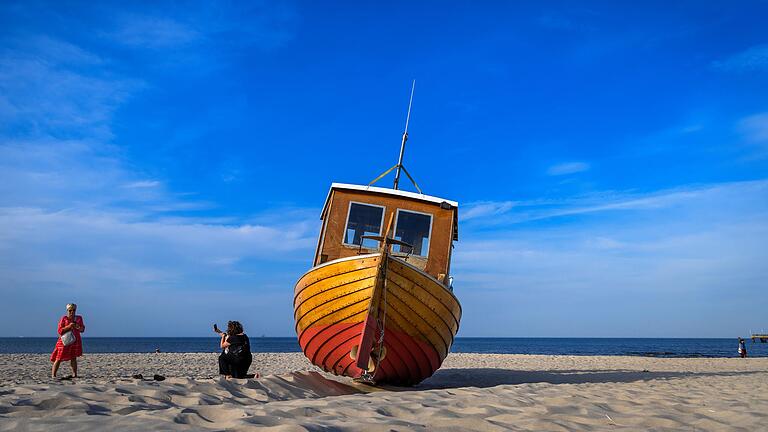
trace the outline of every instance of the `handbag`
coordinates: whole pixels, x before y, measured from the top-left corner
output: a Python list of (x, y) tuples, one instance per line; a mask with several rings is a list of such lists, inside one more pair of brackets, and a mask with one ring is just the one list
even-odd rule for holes
[(68, 332), (62, 335), (61, 334), (61, 339), (62, 343), (64, 346), (68, 346), (72, 344), (76, 341), (75, 335), (74, 335), (73, 331), (68, 331)]
[(228, 354), (235, 355), (233, 356), (239, 357), (243, 356), (246, 352), (250, 352), (249, 341), (247, 336), (243, 335), (244, 341), (235, 345), (231, 345), (228, 348)]

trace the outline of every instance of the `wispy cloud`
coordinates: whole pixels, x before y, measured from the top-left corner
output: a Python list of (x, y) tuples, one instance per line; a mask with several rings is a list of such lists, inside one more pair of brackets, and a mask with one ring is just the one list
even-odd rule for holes
[(143, 181), (138, 181), (134, 182), (124, 185), (125, 188), (154, 188), (159, 186), (162, 184), (158, 181), (154, 180), (141, 180)]
[(15, 47), (24, 49), (25, 54), (42, 62), (53, 65), (62, 65), (78, 67), (89, 66), (103, 66), (108, 62), (105, 59), (72, 43), (44, 35), (36, 35), (31, 37), (10, 39), (12, 42), (6, 47), (10, 48)]
[(714, 61), (712, 65), (715, 69), (730, 72), (746, 72), (768, 70), (768, 44), (754, 46), (733, 55), (723, 60)]
[(768, 180), (701, 185), (691, 185), (644, 193), (628, 191), (610, 191), (596, 192), (586, 195), (557, 199), (525, 201), (515, 201), (513, 206), (509, 205), (510, 201), (486, 202), (468, 205), (465, 212), (474, 216), (464, 220), (479, 226), (483, 225), (496, 226), (512, 225), (562, 217), (605, 213), (610, 212), (644, 211), (655, 210), (703, 202), (701, 197), (710, 197), (713, 201), (728, 202), (728, 206), (743, 205), (743, 202), (730, 202), (733, 198), (750, 195), (768, 194)]
[[(180, 306), (199, 310), (211, 319), (216, 316), (226, 319), (227, 314), (239, 316), (251, 325), (273, 334), (285, 334), (291, 315), (278, 304), (255, 315), (255, 301), (262, 300), (276, 292), (287, 294), (310, 260), (316, 237), (316, 212), (311, 222), (281, 213), (281, 222), (264, 225), (241, 223), (230, 225), (184, 218), (166, 221), (145, 221), (147, 214), (114, 210), (69, 209), (60, 211), (48, 211), (37, 208), (0, 208), (0, 283), (10, 296), (5, 302), (21, 313), (13, 317), (19, 327), (8, 328), (0, 334), (46, 335), (47, 323), (30, 316), (28, 302), (44, 304), (51, 310), (76, 298), (89, 312), (93, 335), (126, 334), (112, 317), (133, 314), (137, 307), (141, 307), (141, 330), (169, 336), (178, 335), (178, 320), (184, 320)], [(169, 311), (153, 316), (147, 314), (161, 298)], [(204, 334), (197, 323), (191, 322), (183, 334)], [(36, 293), (34, 301), (24, 293)]]
[(91, 140), (63, 140), (50, 137), (9, 140), (0, 144), (0, 206), (23, 207), (36, 207), (55, 210), (65, 208), (128, 208), (143, 211), (155, 208), (179, 209), (193, 207), (199, 208), (205, 203), (193, 202), (188, 198), (168, 191), (159, 180), (146, 180), (143, 175), (130, 169), (121, 156), (121, 152), (118, 148), (102, 142)]
[(87, 136), (108, 140), (111, 136), (109, 123), (116, 109), (141, 87), (140, 81), (113, 75), (104, 69), (86, 73), (81, 66), (103, 62), (99, 56), (70, 43), (45, 37), (40, 37), (12, 42), (0, 51), (0, 130), (14, 135), (41, 136), (50, 135), (82, 138)]
[(465, 206), (465, 210), (459, 214), (462, 221), (480, 218), (496, 216), (506, 213), (515, 206), (515, 202), (511, 201), (504, 201), (500, 202), (483, 202), (469, 203)]
[(764, 112), (746, 117), (740, 121), (738, 127), (740, 131), (744, 136), (746, 140), (750, 142), (768, 146), (768, 112)]
[[(283, 208), (240, 217), (210, 217), (198, 210), (216, 205), (191, 194), (169, 190), (168, 181), (160, 176), (150, 176), (135, 167), (124, 148), (114, 142), (115, 114), (137, 93), (146, 89), (146, 83), (126, 75), (118, 61), (72, 41), (39, 35), (5, 38), (0, 54), (0, 284), (7, 295), (7, 306), (14, 311), (14, 327), (0, 331), (0, 335), (48, 335), (50, 324), (38, 319), (74, 299), (88, 308), (95, 335), (121, 334), (116, 316), (127, 316), (142, 307), (142, 321), (133, 332), (177, 334), (178, 322), (184, 321), (183, 308), (226, 320), (231, 313), (271, 334), (284, 334), (290, 327), (290, 304), (281, 297), (291, 289), (295, 276), (305, 270), (316, 242), (317, 209)], [(196, 43), (213, 43), (220, 26), (205, 33), (187, 22), (137, 17), (103, 33), (120, 38), (122, 44), (136, 50), (172, 51)], [(275, 306), (253, 315), (259, 300)], [(203, 330), (187, 330), (188, 334), (202, 334)], [(249, 299), (237, 301), (247, 291)]]
[[(482, 323), (493, 322), (498, 336), (684, 336), (697, 336), (703, 327), (712, 335), (723, 336), (745, 333), (768, 303), (762, 299), (755, 302), (755, 295), (763, 292), (768, 269), (764, 264), (768, 260), (768, 180), (680, 188), (648, 194), (627, 194), (602, 204), (586, 198), (546, 204), (538, 218), (581, 212), (583, 217), (560, 223), (525, 224), (480, 231), (470, 220), (464, 227), (463, 241), (457, 244), (453, 268), (455, 292), (462, 298), (465, 316), (483, 316), (482, 320), (467, 320), (462, 327), (463, 335), (489, 334)], [(520, 203), (510, 213), (525, 212), (526, 203)], [(513, 222), (537, 216), (530, 214), (507, 219)], [(683, 306), (686, 314), (676, 313)]]
[(265, 5), (256, 3), (233, 3), (211, 2), (194, 8), (157, 6), (146, 8), (142, 11), (118, 12), (111, 26), (101, 32), (101, 36), (114, 43), (138, 49), (177, 54), (176, 50), (184, 50), (188, 48), (201, 49), (208, 55), (223, 54), (226, 50), (244, 48), (257, 48), (265, 50), (271, 50), (282, 46), (293, 38), (296, 12), (286, 3)]
[(107, 35), (113, 40), (121, 44), (142, 48), (159, 49), (182, 47), (200, 39), (202, 34), (189, 26), (169, 18), (137, 15), (133, 14), (125, 14), (119, 18), (117, 28)]
[(547, 169), (547, 174), (551, 176), (556, 176), (572, 174), (586, 171), (590, 169), (590, 164), (583, 162), (565, 162), (567, 163), (562, 163), (551, 166)]

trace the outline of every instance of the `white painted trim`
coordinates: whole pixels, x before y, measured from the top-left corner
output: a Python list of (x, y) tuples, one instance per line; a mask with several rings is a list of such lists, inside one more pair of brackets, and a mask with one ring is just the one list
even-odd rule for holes
[(446, 202), (452, 206), (457, 207), (459, 206), (458, 202), (432, 196), (406, 191), (386, 188), (339, 183), (332, 183), (331, 189), (342, 189), (363, 191), (372, 192), (390, 195), (405, 197), (417, 200), (431, 202), (437, 204), (441, 204), (442, 202)]
[(432, 230), (434, 215), (430, 213), (421, 212), (413, 210), (397, 208), (394, 227), (393, 238), (395, 238), (399, 219), (399, 215), (401, 211), (429, 216), (430, 220), (428, 236), (427, 253), (426, 255), (419, 255), (411, 254), (418, 257), (428, 258), (429, 254), (429, 250), (431, 246)]
[(361, 245), (351, 244), (345, 242), (348, 226), (349, 219), (351, 212), (351, 205), (354, 204), (364, 205), (373, 207), (377, 207), (382, 209), (382, 214), (380, 224), (380, 229), (378, 235), (380, 235), (384, 227), (383, 226), (384, 219), (386, 212), (386, 207), (384, 206), (374, 204), (355, 201), (350, 201), (348, 207), (348, 211), (344, 227), (342, 238), (342, 245), (349, 246), (357, 248), (370, 249), (362, 245), (362, 238), (361, 241)]

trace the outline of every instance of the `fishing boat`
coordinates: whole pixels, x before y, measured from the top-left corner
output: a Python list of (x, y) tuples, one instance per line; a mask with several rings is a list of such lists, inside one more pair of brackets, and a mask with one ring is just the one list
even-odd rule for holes
[[(439, 368), (449, 352), (460, 323), (461, 306), (453, 291), (450, 269), (453, 242), (458, 240), (458, 202), (424, 194), (402, 164), (413, 93), (412, 89), (405, 129), (402, 138), (398, 163), (367, 185), (332, 183), (321, 214), (322, 225), (312, 267), (296, 283), (294, 301), (295, 326), (301, 350), (313, 364), (332, 374), (347, 376), (369, 384), (414, 385), (429, 377)], [(392, 189), (372, 185), (395, 169), (396, 173)], [(405, 172), (418, 192), (399, 190), (400, 173)]]

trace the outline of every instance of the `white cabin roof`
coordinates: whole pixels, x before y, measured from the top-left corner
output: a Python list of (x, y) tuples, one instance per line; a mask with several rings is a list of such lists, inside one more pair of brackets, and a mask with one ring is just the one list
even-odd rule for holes
[(445, 202), (458, 209), (458, 202), (437, 197), (413, 192), (388, 188), (352, 184), (338, 183), (332, 183), (324, 207), (328, 204), (332, 190), (337, 189), (353, 190), (377, 193), (389, 195), (398, 196), (439, 204)]

